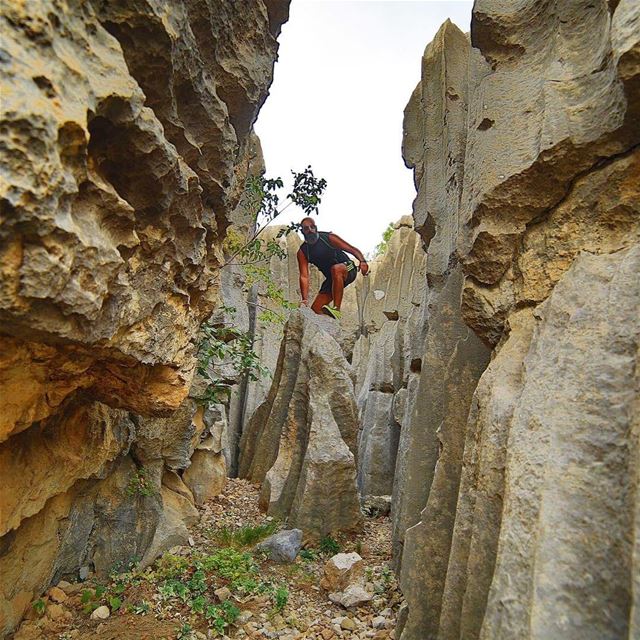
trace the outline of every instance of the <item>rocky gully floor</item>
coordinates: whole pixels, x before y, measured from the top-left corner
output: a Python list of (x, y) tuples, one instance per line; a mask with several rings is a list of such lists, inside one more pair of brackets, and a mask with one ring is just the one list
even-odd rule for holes
[[(62, 582), (33, 604), (28, 617), (14, 636), (14, 640), (42, 639), (47, 640), (93, 639), (188, 640), (211, 638), (278, 638), (282, 640), (328, 640), (335, 638), (387, 640), (393, 638), (397, 612), (402, 600), (393, 573), (389, 570), (391, 525), (388, 517), (367, 518), (362, 533), (332, 539), (327, 538), (302, 550), (293, 564), (275, 564), (252, 550), (255, 536), (278, 529), (278, 523), (267, 518), (258, 508), (259, 487), (243, 480), (231, 479), (221, 495), (203, 506), (200, 523), (193, 528), (189, 546), (173, 548), (146, 571), (131, 570), (113, 574), (110, 579), (99, 582), (91, 577), (85, 582), (73, 584)], [(325, 562), (338, 551), (359, 553), (363, 557), (365, 588), (373, 597), (369, 603), (349, 611), (331, 602), (320, 584)]]

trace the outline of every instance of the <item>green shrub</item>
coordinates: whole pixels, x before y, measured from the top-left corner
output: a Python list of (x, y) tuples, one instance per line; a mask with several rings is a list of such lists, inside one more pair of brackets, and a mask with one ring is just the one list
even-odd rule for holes
[(157, 561), (155, 573), (159, 578), (176, 578), (180, 577), (189, 569), (190, 565), (189, 561), (187, 558), (166, 553)]
[(274, 594), (274, 605), (276, 610), (280, 612), (283, 610), (287, 603), (289, 598), (289, 594), (288, 589), (284, 586), (279, 586), (276, 590)]
[(306, 561), (314, 561), (317, 559), (318, 555), (316, 551), (310, 548), (308, 549), (302, 549), (299, 554), (300, 558)]
[(144, 615), (148, 613), (151, 608), (151, 604), (144, 600), (142, 602), (133, 606), (132, 610), (134, 614), (140, 615)]
[(42, 616), (44, 613), (46, 609), (46, 602), (41, 598), (40, 598), (34, 602), (32, 606), (35, 612), (38, 616)]
[(134, 473), (130, 479), (126, 491), (127, 495), (132, 496), (140, 495), (143, 496), (149, 496), (154, 494), (155, 490), (147, 476), (147, 470), (143, 467), (139, 467)]
[(319, 548), (322, 554), (332, 556), (340, 552), (341, 548), (335, 539), (330, 536), (326, 536), (321, 539), (319, 544)]
[(394, 223), (389, 223), (383, 234), (381, 242), (375, 247), (373, 254), (374, 258), (378, 256), (382, 255), (387, 252), (388, 247), (388, 243), (394, 231)]
[(263, 524), (253, 526), (249, 525), (234, 530), (224, 527), (213, 534), (214, 540), (223, 546), (227, 546), (237, 548), (242, 548), (252, 546), (277, 531), (279, 524), (277, 520), (273, 520)]
[(257, 573), (257, 568), (250, 553), (242, 553), (235, 549), (227, 547), (216, 550), (213, 554), (200, 559), (199, 563), (204, 570), (209, 571), (214, 571), (219, 576), (228, 580), (233, 581), (245, 576)]
[(238, 617), (241, 611), (234, 604), (228, 601), (226, 601), (218, 605), (214, 605), (210, 604), (206, 607), (204, 615), (209, 622), (209, 623), (218, 633), (222, 634), (226, 626), (233, 623)]

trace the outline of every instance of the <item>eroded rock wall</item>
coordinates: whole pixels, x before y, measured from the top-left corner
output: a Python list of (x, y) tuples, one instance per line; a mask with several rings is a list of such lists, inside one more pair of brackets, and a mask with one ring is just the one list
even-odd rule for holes
[(635, 3), (524, 2), (512, 8), (493, 0), (475, 2), (470, 40), (447, 22), (424, 53), (422, 78), (405, 112), (405, 159), (414, 170), (418, 193), (414, 206), (416, 229), (426, 241), (430, 309), (427, 315), (427, 340), (414, 415), (400, 434), (410, 442), (407, 459), (396, 469), (395, 546), (409, 612), (401, 639), (626, 638), (638, 635), (637, 523), (638, 349), (640, 342), (640, 191), (640, 104), (640, 7)]
[(287, 520), (289, 526), (302, 529), (307, 539), (318, 539), (327, 534), (356, 529), (362, 522), (356, 485), (356, 444), (358, 428), (357, 412), (350, 367), (336, 339), (340, 328), (333, 319), (317, 315), (309, 309), (301, 309), (291, 313), (285, 328), (273, 381), (266, 399), (256, 410), (243, 431), (240, 449), (239, 475), (262, 484), (260, 504), (269, 514)]
[(179, 538), (185, 522), (194, 519), (193, 494), (199, 483), (187, 487), (176, 472), (189, 466), (194, 449), (201, 448), (197, 458), (210, 459), (218, 444), (200, 439), (215, 430), (193, 399), (194, 343), (200, 322), (212, 312), (218, 296), (217, 274), (225, 230), (241, 192), (250, 159), (251, 128), (271, 81), (280, 25), (287, 17), (288, 3), (258, 2), (243, 6), (219, 0), (96, 2), (34, 2), (5, 4), (1, 12), (3, 82), (0, 136), (3, 166), (0, 187), (0, 313), (1, 331), (0, 396), (3, 400), (0, 427), (0, 575), (0, 636), (12, 629), (35, 595), (59, 578), (76, 576), (82, 566), (105, 574), (116, 564), (142, 557)]
[(385, 253), (372, 261), (369, 276), (356, 280), (359, 325), (358, 336), (354, 349), (353, 364), (356, 374), (356, 389), (360, 417), (358, 487), (362, 495), (391, 496), (401, 429), (407, 408), (413, 402), (413, 393), (408, 403), (409, 389), (415, 390), (414, 378), (419, 374), (423, 349), (419, 328), (423, 325), (423, 305), (427, 293), (426, 276), (426, 258), (419, 235), (414, 231), (412, 217), (406, 216), (396, 223)]

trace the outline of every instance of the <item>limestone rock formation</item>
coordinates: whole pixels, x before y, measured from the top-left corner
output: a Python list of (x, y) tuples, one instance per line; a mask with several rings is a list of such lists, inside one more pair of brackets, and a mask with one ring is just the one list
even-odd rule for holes
[(405, 110), (405, 161), (413, 167), (418, 194), (414, 206), (415, 227), (427, 244), (427, 337), (412, 421), (403, 425), (394, 490), (394, 541), (408, 613), (401, 640), (452, 639), (628, 638), (638, 636), (637, 517), (638, 344), (640, 333), (640, 155), (640, 5), (625, 0), (615, 3), (523, 2), (515, 10), (493, 0), (475, 2), (470, 39), (447, 22), (423, 55), (422, 79)]
[(0, 213), (0, 396), (3, 401), (0, 422), (0, 537), (0, 637), (13, 628), (31, 601), (53, 581), (89, 568), (101, 573), (164, 545), (178, 529), (177, 513), (192, 519), (193, 511), (176, 503), (188, 499), (161, 482), (168, 472), (185, 468), (206, 427), (189, 396), (194, 370), (194, 344), (199, 326), (218, 301), (217, 273), (225, 231), (242, 190), (254, 139), (251, 129), (270, 84), (280, 25), (287, 18), (288, 3), (256, 2), (241, 8), (218, 0), (108, 2), (95, 1), (5, 3), (0, 12), (2, 83), (0, 142), (3, 156)]
[(292, 313), (287, 323), (272, 386), (266, 399), (254, 413), (242, 436), (239, 468), (240, 476), (262, 483), (261, 504), (268, 513), (287, 520), (289, 525), (303, 530), (307, 539), (320, 537), (331, 532), (354, 529), (362, 523), (355, 480), (356, 472), (356, 440), (358, 427), (355, 400), (349, 366), (334, 336), (338, 335), (339, 327), (332, 319), (314, 314), (311, 310), (302, 309)]
[(215, 451), (210, 441), (205, 440), (202, 444), (197, 447), (191, 458), (190, 464), (183, 474), (183, 481), (193, 494), (196, 505), (200, 506), (209, 499), (221, 493), (226, 482), (227, 470), (225, 457), (220, 450)]
[(356, 371), (356, 388), (360, 418), (358, 486), (362, 496), (390, 496), (392, 492), (401, 425), (404, 419), (404, 407), (409, 381), (420, 367), (419, 363), (422, 356), (422, 342), (412, 337), (423, 316), (422, 307), (427, 292), (425, 268), (426, 257), (410, 217), (406, 216), (396, 223), (385, 254), (372, 261), (370, 276), (357, 282), (357, 297), (359, 321), (359, 335), (354, 347), (353, 364)]

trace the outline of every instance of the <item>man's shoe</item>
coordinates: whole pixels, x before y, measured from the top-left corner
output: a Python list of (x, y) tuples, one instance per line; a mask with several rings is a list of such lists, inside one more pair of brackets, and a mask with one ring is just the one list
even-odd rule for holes
[(339, 320), (341, 316), (341, 312), (336, 308), (330, 304), (325, 304), (322, 308), (326, 313), (335, 319)]

